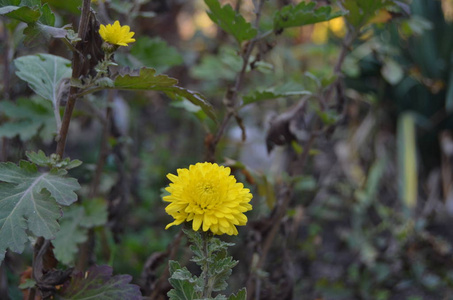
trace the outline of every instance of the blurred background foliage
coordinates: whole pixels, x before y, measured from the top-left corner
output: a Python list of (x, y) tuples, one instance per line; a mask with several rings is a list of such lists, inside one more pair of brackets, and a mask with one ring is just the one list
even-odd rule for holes
[[(347, 54), (338, 74), (334, 68), (346, 39), (350, 24), (357, 21), (349, 15), (313, 25), (291, 28), (264, 38), (252, 55), (243, 84), (240, 114), (247, 138), (243, 141), (241, 129), (233, 122), (216, 149), (216, 161), (232, 167), (234, 174), (255, 194), (248, 226), (241, 228), (238, 237), (225, 239), (236, 243), (233, 256), (241, 262), (234, 270), (229, 286), (234, 292), (252, 278), (257, 282), (255, 299), (377, 299), (382, 300), (453, 299), (453, 236), (450, 223), (453, 219), (453, 1), (448, 0), (391, 1), (398, 5), (381, 7), (365, 22), (347, 48)], [(165, 175), (205, 159), (205, 141), (217, 126), (201, 109), (184, 99), (170, 102), (164, 95), (154, 92), (125, 92), (105, 91), (89, 96), (78, 102), (69, 135), (67, 154), (85, 163), (71, 172), (83, 186), (80, 203), (61, 220), (65, 233), (74, 237), (67, 250), (58, 252), (60, 263), (67, 266), (77, 265), (86, 245), (96, 250), (83, 262), (112, 265), (116, 273), (131, 274), (149, 299), (162, 299), (169, 287), (165, 277), (168, 255), (186, 263), (189, 256), (185, 240), (177, 247), (179, 228), (163, 229), (170, 220), (160, 196), (168, 182)], [(242, 68), (241, 49), (233, 38), (215, 25), (206, 13), (204, 1), (165, 0), (99, 1), (91, 3), (102, 25), (117, 20), (131, 27), (137, 41), (114, 54), (117, 63), (134, 68), (147, 65), (178, 79), (180, 85), (205, 95), (215, 108), (219, 118), (226, 113), (222, 100)], [(23, 23), (1, 18), (1, 51), (3, 99), (0, 103), (0, 132), (3, 161), (23, 159), (25, 151), (41, 149), (50, 154), (55, 147), (52, 137), (52, 108), (40, 98), (32, 95), (26, 84), (14, 75), (13, 58), (40, 52), (69, 57), (65, 46), (58, 40), (30, 48), (23, 45)], [(107, 104), (110, 98), (114, 125), (110, 130), (107, 157), (95, 199), (89, 193), (100, 151), (103, 127), (97, 115)], [(273, 122), (291, 111), (309, 95), (301, 124), (289, 125), (293, 141), (279, 145), (268, 143)], [(29, 256), (9, 253), (1, 271), (11, 298), (20, 299), (19, 276), (31, 262)], [(260, 253), (256, 248), (269, 234), (275, 209), (283, 199), (281, 186), (292, 186), (290, 199), (265, 263), (257, 269)], [(57, 27), (76, 22), (80, 4), (78, 0), (48, 1), (55, 13)], [(259, 25), (259, 32), (271, 31), (274, 12), (293, 1), (265, 1)], [(327, 89), (339, 76), (343, 79), (341, 101), (327, 110), (322, 110), (321, 99)], [(302, 153), (319, 127), (319, 119), (326, 129), (313, 141), (306, 163), (295, 172), (288, 172), (292, 155)], [(248, 21), (253, 19), (253, 1), (220, 1), (235, 6)], [(341, 10), (341, 1), (315, 1), (319, 5), (330, 5)], [(80, 220), (91, 220), (80, 226)]]

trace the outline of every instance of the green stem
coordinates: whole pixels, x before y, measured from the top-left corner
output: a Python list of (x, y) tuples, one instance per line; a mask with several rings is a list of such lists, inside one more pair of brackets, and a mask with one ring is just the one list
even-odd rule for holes
[(203, 250), (202, 248), (204, 259), (204, 261), (202, 269), (202, 277), (204, 280), (203, 297), (204, 299), (209, 298), (211, 297), (212, 289), (210, 286), (209, 281), (209, 264), (208, 260), (209, 256), (208, 247), (209, 238), (208, 233), (204, 232), (202, 232), (203, 246)]

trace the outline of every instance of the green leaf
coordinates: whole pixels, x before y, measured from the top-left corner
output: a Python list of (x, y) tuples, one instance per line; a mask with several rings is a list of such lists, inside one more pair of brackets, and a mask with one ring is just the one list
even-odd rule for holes
[(18, 7), (20, 6), (2, 6), (4, 7), (0, 7), (0, 15), (4, 15), (10, 18), (18, 20), (27, 23), (32, 23), (37, 21), (41, 15), (40, 11), (36, 9), (36, 10), (26, 6)]
[(105, 200), (101, 198), (93, 198), (95, 199), (90, 199), (83, 201), (82, 206), (83, 204), (85, 214), (83, 220), (80, 225), (87, 228), (90, 228), (103, 225), (107, 223), (108, 215), (107, 206)]
[(72, 205), (65, 211), (60, 222), (60, 229), (52, 243), (54, 246), (54, 253), (56, 257), (61, 263), (69, 265), (73, 263), (78, 250), (78, 244), (86, 242), (88, 229), (106, 224), (108, 216), (106, 202), (102, 199), (88, 199), (82, 202), (82, 205)]
[(51, 26), (45, 25), (39, 22), (34, 23), (30, 23), (24, 30), (25, 37), (24, 44), (29, 47), (33, 47), (42, 44), (43, 40), (49, 40), (52, 38), (60, 38), (60, 39), (64, 38), (69, 34), (67, 28), (59, 28)]
[(52, 101), (53, 105), (55, 120), (58, 128), (60, 127), (61, 119), (59, 110), (60, 106), (58, 95), (61, 79), (71, 77), (71, 62), (64, 58), (58, 56), (47, 54), (35, 54), (37, 55), (32, 55), (20, 57), (14, 60), (14, 63), (17, 69), (16, 74), (18, 77), (27, 82), (32, 89), (39, 95), (48, 100)]
[(377, 12), (377, 11), (386, 6), (392, 4), (392, 1), (386, 0), (345, 0), (343, 4), (344, 8), (350, 12), (345, 16), (349, 23), (353, 25), (354, 27), (359, 28), (367, 23)]
[(65, 10), (71, 13), (76, 15), (80, 15), (80, 9), (82, 1), (80, 0), (67, 0), (63, 1), (59, 0), (43, 0), (42, 2), (48, 3), (51, 7), (58, 9)]
[(243, 97), (243, 106), (252, 103), (264, 100), (273, 99), (283, 97), (294, 96), (307, 95), (311, 95), (312, 93), (308, 91), (299, 91), (283, 92), (279, 92), (272, 88), (270, 89), (253, 91), (247, 95)]
[(166, 75), (156, 75), (156, 70), (152, 68), (142, 68), (139, 70), (139, 74), (130, 74), (120, 75), (115, 78), (114, 82), (115, 88), (121, 89), (132, 90), (158, 90), (165, 87), (171, 87), (177, 84), (178, 82), (177, 80)]
[(221, 7), (219, 0), (205, 0), (205, 2), (209, 8), (208, 15), (214, 23), (218, 25), (226, 32), (234, 36), (238, 43), (241, 44), (244, 40), (249, 40), (255, 37), (257, 33), (257, 29), (253, 28), (251, 24), (246, 21), (242, 15), (234, 11), (230, 4)]
[(169, 261), (169, 268), (171, 277), (169, 279), (170, 284), (173, 286), (173, 289), (168, 292), (167, 295), (170, 300), (191, 300), (200, 298), (200, 296), (195, 290), (195, 284), (196, 280), (186, 268), (181, 268), (179, 262), (175, 261)]
[(178, 52), (176, 48), (170, 46), (162, 39), (158, 37), (150, 38), (145, 36), (138, 38), (132, 46), (130, 51), (136, 58), (142, 62), (144, 66), (149, 67), (155, 68), (159, 72), (164, 72), (170, 67), (179, 65), (183, 63), (183, 58)]
[(88, 230), (84, 227), (80, 226), (84, 218), (84, 209), (80, 206), (71, 206), (69, 210), (65, 212), (61, 221), (60, 222), (60, 229), (57, 233), (52, 243), (54, 247), (54, 254), (58, 261), (64, 264), (69, 265), (73, 263), (75, 255), (78, 251), (78, 245), (86, 241), (87, 239), (87, 234)]
[(324, 6), (316, 8), (316, 2), (300, 2), (297, 6), (291, 5), (284, 6), (281, 10), (277, 11), (274, 17), (274, 31), (279, 32), (286, 28), (293, 27), (297, 27), (315, 23), (327, 21), (344, 15), (344, 13), (340, 11), (332, 13), (332, 8), (329, 6)]
[(156, 70), (151, 68), (141, 68), (138, 75), (134, 74), (135, 73), (116, 76), (114, 82), (115, 88), (119, 89), (134, 90), (154, 90), (164, 92), (172, 99), (176, 99), (176, 95), (185, 98), (202, 109), (211, 119), (216, 120), (215, 114), (213, 108), (200, 93), (185, 89), (175, 85), (179, 82), (177, 80), (166, 75), (155, 75)]
[(190, 71), (193, 77), (200, 79), (204, 81), (223, 80), (234, 80), (242, 67), (242, 59), (237, 55), (237, 51), (230, 47), (221, 47), (217, 55), (207, 55), (202, 58), (201, 63), (193, 67)]
[(80, 188), (76, 179), (64, 177), (68, 173), (64, 170), (52, 170), (48, 172), (38, 172), (36, 165), (25, 161), (21, 161), (19, 166), (9, 162), (0, 164), (0, 200), (0, 261), (3, 260), (7, 247), (15, 252), (20, 253), (24, 250), (24, 245), (28, 239), (27, 235), (41, 236), (47, 239), (53, 238), (60, 227), (57, 221), (60, 217), (60, 212), (59, 205), (69, 205), (78, 199), (74, 191)]
[(47, 3), (43, 5), (40, 10), (41, 11), (41, 15), (39, 19), (39, 20), (43, 25), (54, 26), (55, 22), (55, 16)]
[(29, 161), (39, 166), (44, 167), (62, 169), (68, 170), (76, 167), (82, 164), (82, 162), (78, 160), (73, 160), (71, 161), (69, 157), (62, 159), (56, 154), (51, 154), (50, 156), (46, 156), (42, 149), (37, 152), (26, 152), (26, 155)]
[(31, 99), (19, 98), (15, 103), (10, 101), (0, 101), (0, 114), (7, 118), (7, 121), (0, 125), (0, 137), (12, 138), (18, 135), (22, 141), (27, 141), (39, 133), (40, 137), (47, 143), (51, 141), (56, 132), (55, 122), (53, 118), (52, 105), (50, 102), (41, 98), (35, 98)]
[(71, 62), (64, 58), (49, 54), (37, 54), (35, 55), (22, 56), (14, 60), (14, 63), (17, 69), (16, 74), (17, 76), (28, 83), (29, 85), (36, 93), (44, 98), (53, 102), (54, 106), (57, 105), (57, 100), (58, 85), (63, 78), (71, 77)]
[(399, 118), (398, 123), (397, 140), (399, 175), (399, 193), (401, 198), (406, 206), (412, 209), (416, 206), (417, 200), (418, 183), (417, 178), (416, 140), (415, 131), (415, 116), (411, 113), (403, 113)]
[(245, 288), (242, 288), (244, 289), (239, 290), (237, 294), (235, 295), (233, 294), (229, 296), (231, 297), (228, 297), (228, 300), (246, 300), (247, 298), (247, 293)]
[(57, 299), (66, 300), (86, 300), (90, 299), (103, 300), (121, 299), (136, 300), (143, 300), (138, 286), (129, 283), (132, 279), (131, 275), (120, 275), (112, 276), (112, 268), (109, 266), (94, 266), (89, 268), (87, 272), (83, 273), (80, 272), (72, 277), (69, 285), (64, 288), (60, 295), (57, 295)]
[(21, 0), (0, 0), (0, 7), (9, 6), (19, 6), (21, 2)]
[(180, 96), (188, 100), (194, 104), (200, 107), (212, 120), (216, 121), (216, 116), (213, 108), (211, 104), (207, 101), (203, 95), (197, 92), (193, 91), (177, 86), (172, 86), (174, 87), (163, 88), (159, 90), (166, 93), (169, 97), (173, 99), (177, 99), (176, 96)]

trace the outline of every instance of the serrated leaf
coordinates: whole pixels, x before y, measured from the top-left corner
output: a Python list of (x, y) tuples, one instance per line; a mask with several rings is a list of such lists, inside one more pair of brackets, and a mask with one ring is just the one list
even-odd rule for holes
[(55, 22), (55, 16), (47, 3), (46, 3), (40, 8), (41, 14), (39, 20), (43, 25), (54, 26)]
[(73, 263), (78, 250), (78, 245), (86, 241), (88, 229), (98, 226), (103, 225), (107, 222), (107, 207), (105, 203), (102, 199), (87, 199), (82, 202), (82, 205), (72, 205), (65, 211), (60, 222), (60, 229), (52, 243), (54, 246), (54, 253), (59, 262), (69, 265)]
[(65, 212), (60, 223), (60, 229), (57, 233), (54, 240), (51, 241), (54, 246), (54, 254), (58, 261), (69, 266), (74, 260), (74, 256), (79, 251), (77, 246), (87, 240), (87, 234), (88, 230), (80, 225), (85, 215), (83, 207), (77, 206), (71, 206), (69, 210)]
[(169, 268), (171, 277), (169, 279), (170, 284), (173, 286), (173, 289), (168, 292), (167, 295), (170, 300), (190, 300), (197, 299), (201, 296), (195, 291), (195, 282), (196, 280), (186, 268), (181, 268), (179, 262), (175, 261), (169, 261)]
[(226, 289), (227, 285), (227, 280), (232, 273), (232, 268), (237, 265), (238, 261), (233, 260), (231, 256), (221, 257), (227, 255), (226, 252), (222, 255), (216, 255), (215, 259), (211, 263), (209, 269), (209, 278), (212, 283), (213, 291), (220, 291)]
[(114, 82), (115, 88), (119, 89), (134, 90), (154, 90), (164, 92), (171, 98), (173, 98), (177, 95), (185, 98), (202, 109), (211, 119), (216, 120), (215, 114), (212, 106), (205, 100), (204, 96), (199, 93), (177, 86), (178, 81), (177, 80), (166, 75), (156, 75), (156, 70), (152, 68), (141, 68), (138, 75), (130, 74), (120, 75), (115, 78)]
[(9, 120), (0, 125), (0, 137), (14, 138), (17, 134), (23, 142), (30, 139), (34, 136), (39, 133), (42, 138), (48, 143), (56, 132), (55, 122), (53, 119), (52, 105), (49, 101), (42, 99), (32, 99), (19, 98), (15, 103), (10, 101), (0, 101), (0, 116), (1, 114)]
[(26, 155), (29, 161), (39, 166), (45, 167), (43, 166), (48, 166), (50, 160), (41, 149), (37, 152), (27, 152)]
[(247, 293), (245, 287), (237, 292), (237, 294), (233, 294), (228, 297), (228, 300), (246, 300), (247, 298)]
[(73, 276), (68, 286), (65, 286), (61, 294), (57, 296), (57, 299), (66, 300), (86, 300), (90, 299), (103, 300), (121, 299), (136, 300), (141, 300), (142, 298), (139, 287), (129, 283), (133, 278), (129, 275), (120, 275), (112, 276), (112, 268), (109, 266), (94, 266), (89, 268), (86, 273), (80, 273)]
[(169, 46), (164, 40), (158, 37), (150, 38), (145, 36), (145, 37), (138, 38), (131, 48), (130, 52), (147, 67), (155, 68), (159, 72), (164, 72), (170, 67), (182, 64), (183, 62), (183, 58), (174, 47)]
[(311, 95), (312, 93), (308, 91), (300, 91), (282, 92), (278, 92), (273, 89), (266, 89), (268, 90), (254, 91), (243, 97), (243, 106), (252, 103), (264, 100), (274, 99), (282, 97), (294, 96), (307, 95)]
[(41, 150), (37, 151), (39, 152), (27, 151), (26, 155), (29, 161), (39, 166), (44, 167), (52, 168), (69, 170), (78, 166), (82, 164), (82, 162), (78, 160), (72, 160), (68, 157), (62, 160), (57, 154), (52, 154), (48, 156)]
[(61, 215), (59, 205), (69, 205), (78, 199), (74, 191), (80, 188), (76, 179), (64, 177), (67, 171), (61, 170), (55, 170), (48, 172), (38, 172), (37, 167), (33, 164), (22, 160), (19, 166), (9, 162), (0, 164), (0, 185), (0, 262), (3, 258), (7, 248), (19, 253), (23, 251), (24, 245), (28, 239), (28, 231), (37, 236), (41, 236), (47, 239), (53, 238), (59, 227), (57, 220)]
[(228, 4), (221, 7), (219, 0), (205, 0), (205, 2), (209, 8), (208, 15), (212, 21), (218, 25), (226, 32), (234, 36), (238, 43), (241, 44), (244, 40), (249, 40), (255, 37), (258, 31), (248, 22), (244, 18), (241, 14), (237, 12)]
[(344, 13), (340, 11), (332, 13), (332, 8), (329, 6), (324, 6), (317, 8), (315, 2), (301, 2), (295, 6), (291, 4), (283, 7), (281, 10), (277, 11), (274, 17), (274, 29), (277, 33), (283, 29), (291, 27), (297, 27), (327, 21), (344, 15)]

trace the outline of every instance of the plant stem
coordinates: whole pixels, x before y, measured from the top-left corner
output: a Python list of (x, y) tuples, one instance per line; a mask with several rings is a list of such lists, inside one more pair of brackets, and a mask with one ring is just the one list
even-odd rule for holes
[(204, 261), (202, 269), (202, 276), (204, 280), (203, 297), (204, 299), (212, 297), (211, 296), (212, 288), (210, 287), (209, 280), (209, 264), (208, 257), (209, 259), (208, 244), (209, 240), (208, 233), (202, 232), (203, 246), (203, 250), (202, 248), (204, 259)]
[[(68, 100), (62, 122), (59, 134), (57, 138), (57, 145), (56, 152), (61, 158), (63, 157), (70, 121), (75, 104), (76, 99), (76, 95), (78, 91), (78, 87), (71, 87)], [(48, 246), (44, 247), (46, 240), (42, 237), (38, 237), (34, 247), (33, 262), (32, 261), (33, 268), (32, 277), (35, 281), (39, 282), (47, 269), (40, 270), (41, 274), (37, 274), (37, 266), (42, 266), (44, 255), (37, 255), (43, 251), (46, 251), (46, 255), (53, 257), (52, 248)], [(78, 36), (81, 40), (76, 47), (76, 49), (80, 48), (81, 43), (83, 43), (87, 32), (90, 10), (91, 0), (83, 0), (81, 17), (78, 30)], [(72, 65), (73, 69), (72, 76), (74, 78), (80, 78), (82, 71), (83, 58), (78, 51), (73, 51), (73, 56)], [(30, 295), (34, 297), (36, 291), (34, 287), (30, 291)], [(51, 268), (56, 267), (53, 265), (48, 265), (47, 268)], [(57, 261), (56, 260), (52, 263), (56, 265)]]
[[(65, 148), (68, 131), (70, 122), (75, 105), (79, 88), (71, 86), (68, 99), (63, 118), (59, 134), (57, 138), (57, 148), (56, 153), (61, 157), (63, 157)], [(76, 47), (78, 50), (77, 46), (84, 42), (85, 36), (86, 36), (89, 19), (90, 11), (90, 6), (91, 0), (83, 0), (82, 10), (81, 17), (78, 30), (78, 36), (81, 40)], [(82, 75), (83, 58), (78, 51), (73, 51), (72, 68), (73, 66), (72, 74), (72, 78), (77, 79)]]

